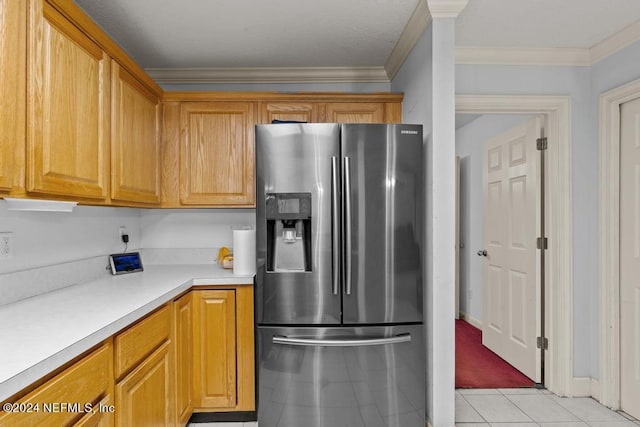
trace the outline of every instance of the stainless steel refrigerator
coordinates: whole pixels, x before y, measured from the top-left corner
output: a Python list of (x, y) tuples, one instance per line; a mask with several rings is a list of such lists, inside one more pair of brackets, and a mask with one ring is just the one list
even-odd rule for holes
[(424, 211), (423, 156), (422, 126), (416, 125), (309, 124), (256, 125), (256, 219), (257, 239), (256, 316), (258, 336), (258, 421), (260, 427), (370, 427), (374, 426), (423, 427), (425, 418), (425, 353), (423, 319), (423, 281), (422, 276)]

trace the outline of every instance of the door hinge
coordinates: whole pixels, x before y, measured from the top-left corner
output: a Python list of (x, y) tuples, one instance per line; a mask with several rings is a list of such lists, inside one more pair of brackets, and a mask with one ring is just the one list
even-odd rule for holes
[(544, 337), (537, 337), (536, 342), (537, 340), (537, 348), (539, 349), (548, 350), (548, 338)]
[(548, 146), (548, 142), (547, 137), (541, 137), (536, 140), (536, 146), (538, 151), (547, 150)]
[(537, 249), (542, 250), (547, 250), (548, 248), (548, 239), (545, 237), (539, 237), (536, 239), (536, 243)]

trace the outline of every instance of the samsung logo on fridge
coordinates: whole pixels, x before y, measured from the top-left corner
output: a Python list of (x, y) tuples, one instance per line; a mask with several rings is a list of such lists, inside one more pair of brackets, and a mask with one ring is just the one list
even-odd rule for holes
[(401, 128), (400, 132), (401, 134), (406, 135), (417, 135), (420, 133), (416, 130), (402, 130)]

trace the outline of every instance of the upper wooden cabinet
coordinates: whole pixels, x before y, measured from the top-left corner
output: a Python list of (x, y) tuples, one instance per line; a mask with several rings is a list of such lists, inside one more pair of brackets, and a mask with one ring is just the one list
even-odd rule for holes
[(334, 102), (326, 104), (326, 114), (327, 122), (336, 123), (385, 123), (385, 103), (353, 103), (349, 102), (339, 103)]
[(30, 4), (28, 42), (29, 56), (28, 60), (27, 161), (27, 190), (31, 192), (103, 200), (107, 197), (109, 118), (109, 58), (102, 48), (50, 4), (41, 0), (32, 0)]
[(254, 127), (255, 123), (254, 104), (249, 102), (184, 102), (180, 108), (180, 176), (180, 202), (185, 205), (251, 206), (254, 202)]
[[(401, 108), (402, 96), (397, 94), (338, 94), (304, 93), (296, 94), (280, 95), (280, 99), (259, 101), (259, 115), (260, 123), (268, 124), (275, 120), (286, 121), (331, 123), (401, 123)], [(289, 95), (289, 101), (285, 97)]]
[(25, 98), (26, 38), (26, 2), (11, 0), (0, 0), (0, 135), (0, 193), (8, 193), (15, 187), (24, 187), (24, 155), (25, 133)]
[(112, 77), (112, 93), (111, 170), (111, 197), (113, 201), (156, 204), (160, 203), (160, 129), (161, 110), (159, 97), (115, 61), (112, 61), (111, 71)]
[(260, 122), (266, 124), (271, 123), (275, 120), (282, 121), (307, 122), (320, 122), (320, 113), (321, 107), (319, 104), (311, 102), (285, 102), (264, 102), (260, 103)]

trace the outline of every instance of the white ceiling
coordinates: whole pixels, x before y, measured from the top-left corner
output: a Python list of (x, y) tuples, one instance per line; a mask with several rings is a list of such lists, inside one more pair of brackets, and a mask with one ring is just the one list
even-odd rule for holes
[[(238, 67), (373, 67), (384, 66), (420, 0), (198, 0), (197, 0), (74, 0), (144, 68)], [(640, 0), (471, 0), (456, 21), (456, 46), (535, 48), (589, 48), (640, 19)]]
[(640, 0), (470, 0), (467, 6), (458, 17), (456, 23), (456, 45), (461, 46), (542, 48), (590, 48), (619, 31), (640, 19)]
[(195, 0), (75, 0), (78, 4), (144, 68), (189, 67), (308, 67), (331, 66), (375, 66), (384, 64), (416, 7), (418, 0)]

